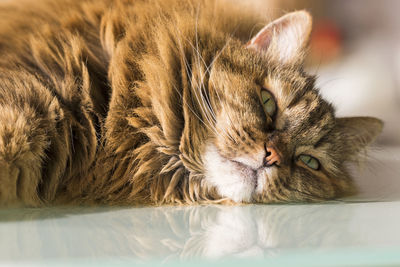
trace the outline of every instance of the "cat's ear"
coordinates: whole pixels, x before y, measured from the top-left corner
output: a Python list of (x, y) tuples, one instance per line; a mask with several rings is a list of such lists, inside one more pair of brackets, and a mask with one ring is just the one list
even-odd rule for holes
[(289, 63), (299, 59), (301, 52), (307, 45), (310, 35), (312, 27), (312, 19), (309, 13), (305, 11), (298, 11), (289, 13), (272, 22), (260, 30), (246, 45), (247, 48), (254, 49), (258, 51), (270, 53), (273, 56), (277, 56), (279, 61), (283, 63)]
[(377, 118), (369, 117), (346, 117), (342, 118), (337, 118), (335, 127), (338, 134), (339, 142), (343, 152), (348, 156), (356, 155), (359, 152), (372, 142), (383, 129), (383, 122)]

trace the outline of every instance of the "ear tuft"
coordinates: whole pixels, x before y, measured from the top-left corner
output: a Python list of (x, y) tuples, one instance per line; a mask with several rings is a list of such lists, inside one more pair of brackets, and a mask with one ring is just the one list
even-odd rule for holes
[(272, 22), (259, 31), (247, 44), (247, 48), (256, 50), (262, 52), (266, 52), (278, 58), (279, 61), (283, 63), (288, 63), (296, 60), (301, 52), (306, 46), (308, 42), (312, 27), (312, 18), (308, 12), (303, 10), (289, 13)]

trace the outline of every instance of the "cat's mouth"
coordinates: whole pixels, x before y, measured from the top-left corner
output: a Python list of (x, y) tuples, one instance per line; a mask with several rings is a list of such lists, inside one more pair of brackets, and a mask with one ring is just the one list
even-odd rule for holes
[[(263, 164), (261, 158), (262, 154), (260, 154), (260, 161), (258, 164), (253, 160), (244, 157), (232, 159), (223, 156), (214, 145), (210, 144), (206, 149), (204, 154), (205, 170), (205, 174), (207, 182), (216, 187), (221, 196), (229, 198), (236, 202), (252, 202), (256, 195), (265, 190), (267, 180), (271, 179), (276, 170), (276, 166), (267, 166)], [(248, 162), (251, 164), (244, 164)]]
[(252, 198), (254, 198), (254, 195), (261, 193), (265, 188), (268, 179), (272, 179), (277, 176), (277, 171), (278, 165), (274, 164), (270, 165), (263, 165), (255, 168), (234, 160), (228, 160), (233, 163), (240, 172), (245, 183), (251, 183), (253, 187)]
[(245, 174), (245, 177), (243, 178), (247, 179), (254, 180), (254, 188), (257, 188), (258, 183), (257, 180), (257, 172), (261, 167), (257, 169), (237, 161), (233, 160), (228, 160), (230, 161), (239, 169), (241, 173)]

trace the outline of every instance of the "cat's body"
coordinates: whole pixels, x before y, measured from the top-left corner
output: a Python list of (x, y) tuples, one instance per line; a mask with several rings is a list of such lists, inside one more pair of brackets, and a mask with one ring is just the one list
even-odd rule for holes
[[(228, 2), (163, 0), (136, 1), (122, 0), (83, 1), (73, 0), (45, 1), (24, 1), (0, 5), (0, 205), (20, 204), (36, 206), (49, 203), (151, 204), (231, 200), (238, 202), (268, 202), (330, 199), (353, 191), (353, 185), (343, 164), (373, 139), (380, 130), (382, 124), (374, 118), (335, 119), (332, 107), (320, 98), (314, 87), (314, 79), (302, 71), (303, 50), (310, 31), (311, 21), (306, 12), (294, 13), (265, 27), (246, 45), (252, 34), (262, 28), (258, 18), (237, 8), (227, 6)], [(264, 99), (270, 92), (275, 106), (263, 106)], [(312, 168), (298, 161), (304, 154)], [(314, 166), (310, 161), (318, 157)]]

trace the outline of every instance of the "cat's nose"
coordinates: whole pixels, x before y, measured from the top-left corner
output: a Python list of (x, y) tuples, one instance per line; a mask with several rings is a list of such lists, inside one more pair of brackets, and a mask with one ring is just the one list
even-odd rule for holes
[(267, 167), (271, 166), (274, 164), (278, 165), (279, 166), (281, 162), (281, 158), (278, 152), (275, 148), (271, 147), (266, 147), (266, 152), (267, 152), (265, 160), (265, 164), (263, 164)]

